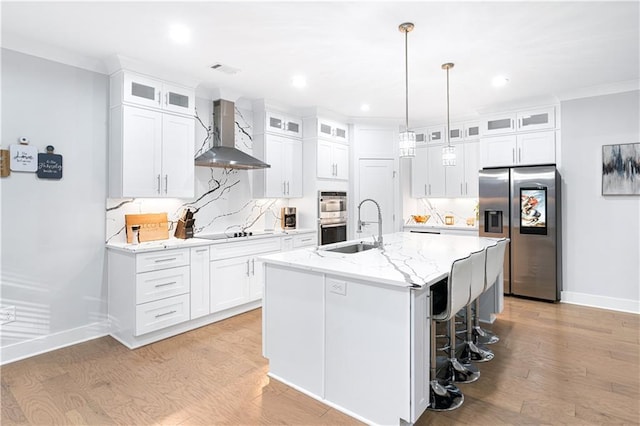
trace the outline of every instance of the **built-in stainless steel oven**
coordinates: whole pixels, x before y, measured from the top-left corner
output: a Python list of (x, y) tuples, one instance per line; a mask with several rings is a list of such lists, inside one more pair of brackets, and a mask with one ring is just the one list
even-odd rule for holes
[(347, 196), (346, 192), (334, 191), (319, 191), (318, 196), (318, 205), (319, 229), (318, 240), (320, 245), (330, 244), (347, 240)]

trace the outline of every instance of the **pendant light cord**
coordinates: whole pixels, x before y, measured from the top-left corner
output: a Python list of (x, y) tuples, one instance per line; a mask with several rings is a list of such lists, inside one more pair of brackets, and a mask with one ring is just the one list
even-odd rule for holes
[(405, 31), (405, 131), (408, 131), (408, 32), (410, 31)]
[(447, 67), (446, 70), (446, 75), (447, 103), (447, 143), (449, 147), (450, 145), (450, 114), (449, 107), (450, 109), (449, 102), (449, 67)]

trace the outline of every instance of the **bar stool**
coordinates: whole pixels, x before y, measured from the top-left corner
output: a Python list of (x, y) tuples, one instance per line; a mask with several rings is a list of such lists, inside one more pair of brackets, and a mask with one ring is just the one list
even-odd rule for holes
[[(464, 365), (456, 359), (456, 349), (455, 316), (456, 312), (469, 303), (472, 268), (472, 255), (454, 261), (448, 278), (432, 287), (432, 310), (430, 336), (431, 340), (430, 365), (430, 410), (439, 411), (453, 410), (461, 406), (464, 400), (464, 394), (453, 384), (454, 382), (469, 383), (478, 379), (480, 374), (476, 367), (472, 365)], [(437, 323), (448, 322), (449, 332), (448, 358), (443, 369), (444, 377), (438, 377), (438, 372), (436, 350), (436, 331)], [(447, 303), (438, 303), (445, 298)]]
[[(494, 353), (482, 345), (476, 344), (473, 340), (473, 316), (472, 307), (474, 303), (479, 303), (479, 297), (485, 290), (487, 249), (474, 253), (471, 255), (472, 265), (472, 272), (470, 290), (470, 301), (467, 303), (465, 316), (466, 320), (465, 338), (460, 355), (460, 360), (465, 364), (473, 362), (485, 362), (494, 359)], [(478, 313), (476, 310), (476, 320)]]
[[(495, 282), (503, 268), (505, 251), (508, 243), (507, 238), (502, 238), (494, 245), (487, 247), (486, 265), (485, 269), (486, 271), (485, 286), (484, 291), (487, 291)], [(475, 314), (473, 330), (473, 339), (476, 344), (493, 344), (499, 342), (499, 337), (493, 333), (480, 327), (479, 317), (480, 307), (480, 301), (478, 297), (475, 302)]]

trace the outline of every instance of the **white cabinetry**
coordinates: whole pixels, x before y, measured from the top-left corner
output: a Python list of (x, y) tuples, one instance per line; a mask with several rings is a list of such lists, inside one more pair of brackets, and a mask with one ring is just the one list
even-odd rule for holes
[(555, 107), (550, 107), (505, 113), (489, 117), (482, 121), (482, 136), (488, 136), (508, 133), (550, 129), (555, 128)]
[(555, 107), (549, 107), (541, 109), (521, 112), (517, 113), (517, 127), (518, 131), (529, 131), (536, 130), (553, 129), (555, 126)]
[(483, 120), (482, 125), (482, 129), (481, 133), (483, 136), (488, 135), (493, 135), (513, 132), (516, 128), (516, 113), (505, 113), (507, 114), (496, 115)]
[(411, 178), (412, 184), (411, 196), (415, 198), (434, 197), (445, 197), (445, 170), (442, 164), (442, 146), (418, 146), (416, 150), (416, 155), (412, 160)]
[(439, 126), (431, 127), (427, 129), (427, 142), (431, 144), (440, 144), (445, 142), (445, 136), (446, 128), (443, 124)]
[(317, 121), (317, 131), (318, 137), (325, 139), (344, 143), (348, 142), (348, 125), (343, 124), (320, 118)]
[(256, 239), (249, 242), (233, 242), (210, 246), (210, 307), (211, 313), (217, 312), (244, 304), (261, 298), (263, 282), (262, 275), (262, 265), (256, 258), (265, 254), (281, 251), (280, 238), (265, 238), (263, 239)]
[(191, 280), (190, 295), (191, 314), (189, 318), (193, 319), (208, 315), (210, 312), (210, 266), (209, 247), (195, 247), (190, 249), (190, 276)]
[(293, 117), (279, 112), (269, 111), (265, 111), (265, 128), (266, 132), (270, 132), (286, 136), (300, 138), (302, 137), (302, 121), (298, 118)]
[(137, 337), (190, 320), (190, 286), (189, 249), (178, 249), (138, 254), (127, 254), (110, 250), (108, 259), (109, 315), (112, 335), (128, 347), (135, 347)]
[(290, 138), (272, 134), (261, 134), (254, 138), (254, 148), (256, 156), (269, 164), (270, 168), (253, 171), (254, 177), (254, 185), (253, 192), (255, 198), (295, 198), (302, 197), (302, 140)]
[(478, 197), (479, 173), (479, 143), (475, 142), (468, 142), (470, 143), (455, 144), (457, 153), (457, 160), (455, 166), (449, 166), (445, 167), (446, 197)]
[(317, 246), (317, 232), (306, 232), (302, 233), (293, 235), (289, 235), (282, 237), (282, 244), (281, 248), (282, 252), (305, 247)]
[(166, 197), (187, 198), (194, 196), (194, 120), (192, 116), (194, 94), (192, 90), (128, 72), (121, 71), (111, 76), (110, 142), (109, 153), (109, 195), (114, 198), (133, 197)]
[(125, 105), (111, 109), (110, 132), (110, 156), (109, 168), (110, 196), (114, 198), (129, 197), (170, 197), (185, 198), (192, 197), (194, 192), (194, 164), (193, 159), (194, 125), (193, 119)]
[(482, 167), (495, 167), (521, 165), (550, 164), (555, 164), (555, 131), (540, 132), (482, 138), (480, 144), (480, 163)]
[(110, 93), (110, 106), (114, 107), (122, 103), (127, 103), (160, 110), (186, 115), (193, 116), (194, 112), (195, 90), (190, 88), (163, 81), (150, 77), (128, 71), (121, 70), (113, 74), (110, 78), (111, 89)]
[(322, 140), (318, 140), (317, 145), (317, 178), (348, 180), (349, 174), (348, 168), (349, 162), (349, 149), (347, 145), (340, 143)]

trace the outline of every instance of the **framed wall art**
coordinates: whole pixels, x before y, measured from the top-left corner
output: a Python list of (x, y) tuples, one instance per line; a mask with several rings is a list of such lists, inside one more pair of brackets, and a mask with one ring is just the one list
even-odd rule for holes
[(602, 195), (640, 195), (640, 143), (632, 143), (628, 144), (604, 145), (602, 148)]

